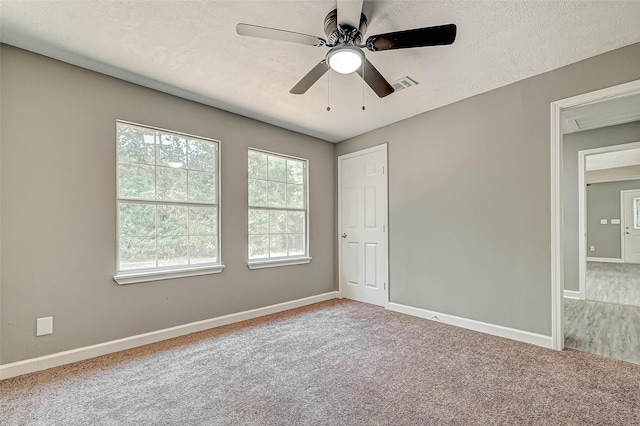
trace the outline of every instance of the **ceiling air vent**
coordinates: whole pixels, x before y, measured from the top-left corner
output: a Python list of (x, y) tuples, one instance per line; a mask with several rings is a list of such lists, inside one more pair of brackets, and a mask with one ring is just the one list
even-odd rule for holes
[(406, 76), (390, 84), (394, 88), (394, 92), (397, 92), (405, 89), (411, 87), (418, 85), (419, 83), (408, 76)]

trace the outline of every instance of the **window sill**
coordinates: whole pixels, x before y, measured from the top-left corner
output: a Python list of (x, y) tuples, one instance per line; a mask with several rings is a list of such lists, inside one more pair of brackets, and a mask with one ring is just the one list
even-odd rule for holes
[(133, 272), (127, 273), (127, 272), (118, 274), (113, 277), (117, 284), (122, 285), (153, 281), (187, 277), (220, 273), (224, 269), (225, 265), (215, 265), (213, 266), (208, 266), (178, 269), (172, 269), (157, 271)]
[(249, 261), (247, 265), (251, 270), (258, 269), (274, 267), (287, 266), (294, 265), (307, 264), (311, 262), (312, 257), (301, 257), (297, 258), (293, 258), (272, 260), (261, 260)]

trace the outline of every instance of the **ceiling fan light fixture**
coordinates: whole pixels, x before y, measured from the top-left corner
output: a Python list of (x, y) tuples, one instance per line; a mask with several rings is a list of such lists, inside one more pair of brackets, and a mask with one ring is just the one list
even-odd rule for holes
[(364, 61), (364, 54), (358, 47), (352, 46), (339, 46), (330, 50), (327, 56), (327, 62), (332, 69), (337, 72), (343, 74), (349, 74), (359, 69)]

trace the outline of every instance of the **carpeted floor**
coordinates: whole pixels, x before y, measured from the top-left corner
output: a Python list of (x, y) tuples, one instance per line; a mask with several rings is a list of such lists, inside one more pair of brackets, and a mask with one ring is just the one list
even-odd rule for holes
[(400, 314), (369, 305), (343, 300), (335, 300), (315, 305), (11, 379), (0, 382), (0, 425), (435, 425), (546, 424), (553, 425), (640, 425), (640, 366), (575, 351), (558, 352)]

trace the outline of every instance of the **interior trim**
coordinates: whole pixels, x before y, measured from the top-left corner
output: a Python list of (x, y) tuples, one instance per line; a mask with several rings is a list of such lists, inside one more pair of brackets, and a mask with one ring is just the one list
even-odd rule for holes
[(584, 300), (585, 298), (583, 294), (579, 291), (569, 290), (564, 290), (563, 294), (564, 298), (573, 299)]
[(221, 273), (225, 266), (226, 265), (213, 265), (215, 266), (194, 267), (164, 270), (159, 270), (140, 272), (122, 273), (114, 276), (113, 278), (116, 283), (120, 285), (124, 285), (145, 282), (170, 279), (187, 277), (211, 274)]
[(0, 366), (0, 380), (35, 372), (58, 366), (88, 359), (185, 335), (247, 320), (337, 298), (339, 297), (337, 290), (321, 294), (268, 306), (195, 322), (115, 340), (98, 344), (6, 364)]
[(624, 263), (624, 260), (620, 258), (613, 258), (593, 257), (586, 257), (586, 261), (589, 262), (589, 261), (593, 262), (614, 263)]
[(312, 258), (310, 257), (299, 257), (297, 258), (291, 258), (271, 260), (255, 261), (251, 261), (247, 263), (249, 269), (253, 270), (256, 269), (285, 266), (294, 265), (307, 264), (311, 262)]
[(552, 348), (552, 337), (517, 329), (497, 325), (437, 312), (424, 309), (391, 302), (387, 305), (389, 310), (410, 315), (459, 327), (500, 337), (518, 341), (535, 345), (550, 349)]
[(635, 80), (630, 82), (555, 101), (550, 103), (551, 123), (550, 145), (551, 185), (550, 191), (551, 243), (551, 314), (553, 349), (561, 351), (564, 347), (563, 310), (564, 282), (564, 232), (562, 224), (563, 219), (562, 202), (562, 152), (563, 136), (561, 120), (562, 111), (597, 102), (629, 95), (640, 94), (640, 80)]

